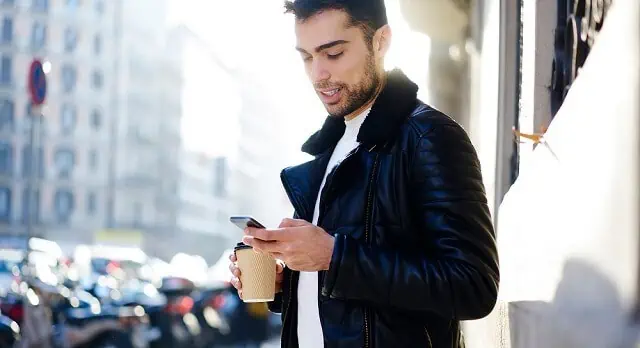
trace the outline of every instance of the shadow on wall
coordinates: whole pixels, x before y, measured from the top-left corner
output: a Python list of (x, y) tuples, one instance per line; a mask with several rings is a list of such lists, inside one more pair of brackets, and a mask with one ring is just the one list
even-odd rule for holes
[(559, 284), (552, 303), (541, 301), (525, 301), (511, 302), (508, 308), (511, 348), (629, 348), (636, 347), (639, 342), (639, 327), (625, 307), (622, 303), (615, 285), (601, 272), (594, 266), (583, 260), (573, 258), (567, 260), (564, 265), (562, 279)]

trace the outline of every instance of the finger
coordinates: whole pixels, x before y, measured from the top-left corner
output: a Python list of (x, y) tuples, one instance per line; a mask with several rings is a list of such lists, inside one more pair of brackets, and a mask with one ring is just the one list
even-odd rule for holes
[(278, 274), (282, 274), (284, 269), (284, 267), (282, 263), (280, 262), (276, 262), (276, 273)]
[(239, 268), (235, 267), (237, 268), (232, 269), (231, 271), (232, 275), (238, 278), (241, 276), (241, 272)]
[(243, 292), (240, 288), (238, 291), (238, 295), (241, 300), (243, 300)]
[(279, 226), (279, 228), (295, 227), (300, 227), (305, 226), (311, 224), (305, 220), (285, 218), (281, 222)]
[(281, 243), (272, 241), (266, 241), (258, 239), (251, 237), (245, 236), (243, 238), (243, 242), (248, 245), (252, 246), (255, 251), (262, 253), (268, 253), (272, 254), (281, 252)]
[(234, 287), (235, 288), (240, 291), (242, 288), (242, 284), (239, 278), (235, 277), (233, 277), (231, 281), (231, 283)]
[(235, 253), (233, 253), (229, 255), (229, 259), (231, 262), (235, 262), (237, 261), (237, 257), (236, 257)]
[(245, 229), (245, 236), (249, 236), (266, 241), (272, 241), (279, 240), (281, 236), (280, 230), (273, 230), (254, 228), (248, 227), (250, 228)]

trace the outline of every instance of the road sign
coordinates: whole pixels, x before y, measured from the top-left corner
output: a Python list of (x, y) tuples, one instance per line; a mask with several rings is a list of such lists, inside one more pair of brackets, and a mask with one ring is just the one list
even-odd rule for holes
[(44, 72), (42, 63), (39, 59), (34, 59), (30, 66), (29, 70), (28, 79), (28, 87), (31, 101), (34, 106), (38, 106), (43, 104), (46, 96), (47, 88), (46, 76)]

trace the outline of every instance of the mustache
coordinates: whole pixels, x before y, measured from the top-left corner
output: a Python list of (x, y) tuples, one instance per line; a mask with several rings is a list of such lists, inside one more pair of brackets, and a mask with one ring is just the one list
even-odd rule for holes
[(315, 89), (328, 89), (343, 88), (344, 86), (344, 84), (338, 83), (334, 83), (326, 81), (322, 82), (314, 83), (313, 85)]

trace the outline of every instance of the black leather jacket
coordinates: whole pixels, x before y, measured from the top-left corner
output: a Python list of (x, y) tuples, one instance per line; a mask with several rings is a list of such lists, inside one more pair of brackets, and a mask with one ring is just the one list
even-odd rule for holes
[[(465, 131), (450, 118), (417, 100), (417, 86), (396, 69), (388, 75), (387, 83), (361, 127), (358, 139), (361, 145), (349, 154), (329, 175), (321, 195), (319, 226), (335, 237), (334, 251), (329, 271), (319, 273), (319, 307), (326, 347), (460, 347), (460, 320), (478, 319), (489, 314), (496, 302), (499, 279), (498, 260), (493, 228), (476, 153)], [(298, 217), (311, 222), (315, 201), (331, 154), (345, 128), (343, 120), (329, 117), (322, 128), (305, 143), (302, 150), (316, 157), (310, 162), (283, 170), (281, 178)], [(286, 269), (283, 290), (269, 306), (273, 311), (283, 313), (282, 347), (297, 347), (297, 284), (300, 273)]]

